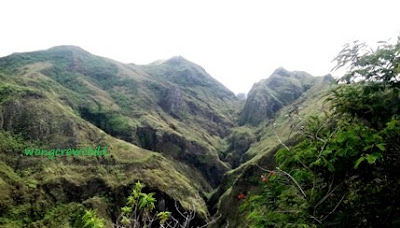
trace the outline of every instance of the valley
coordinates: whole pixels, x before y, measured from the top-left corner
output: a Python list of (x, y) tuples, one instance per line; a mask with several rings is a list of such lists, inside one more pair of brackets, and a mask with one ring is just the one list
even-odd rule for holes
[[(245, 227), (244, 212), (240, 208), (247, 197), (261, 193), (260, 178), (266, 171), (276, 169), (275, 153), (286, 146), (292, 147), (301, 142), (309, 119), (321, 117), (330, 110), (330, 101), (326, 99), (328, 94), (338, 86), (331, 75), (314, 76), (302, 71), (290, 71), (279, 67), (267, 78), (255, 83), (245, 99), (241, 99), (211, 76), (202, 67), (179, 56), (145, 65), (126, 64), (92, 54), (76, 46), (58, 46), (46, 50), (24, 53), (16, 53), (0, 59), (0, 227), (71, 227), (88, 210), (95, 210), (98, 217), (102, 218), (106, 227), (113, 227), (135, 183), (140, 180), (146, 186), (142, 191), (155, 193), (154, 197), (164, 204), (162, 208), (176, 214), (181, 210), (194, 210), (196, 215), (192, 224), (203, 224), (208, 221), (215, 221), (208, 227)], [(23, 156), (24, 148), (84, 148), (97, 146), (107, 147), (107, 156), (57, 156), (52, 159), (39, 156)]]

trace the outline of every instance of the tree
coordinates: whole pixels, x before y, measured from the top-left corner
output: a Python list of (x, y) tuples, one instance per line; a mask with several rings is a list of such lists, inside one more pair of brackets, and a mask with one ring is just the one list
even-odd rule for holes
[(391, 119), (393, 115), (400, 113), (400, 100), (399, 96), (400, 92), (400, 36), (395, 44), (389, 44), (386, 42), (380, 42), (381, 45), (376, 48), (376, 50), (368, 49), (367, 45), (363, 43), (355, 42), (351, 45), (348, 43), (335, 59), (336, 63), (334, 70), (348, 65), (348, 71), (338, 82), (343, 84), (337, 88), (329, 99), (339, 115), (346, 114), (352, 117), (358, 118), (375, 127), (381, 128), (385, 126), (385, 123)]
[[(129, 227), (139, 228), (146, 227), (151, 227), (152, 223), (158, 218), (151, 213), (155, 207), (156, 199), (153, 197), (155, 193), (151, 193), (147, 194), (142, 192), (142, 190), (145, 186), (139, 180), (133, 188), (130, 196), (128, 197), (126, 206), (120, 209), (122, 212), (118, 218), (116, 223), (117, 227), (122, 227), (120, 228)], [(163, 222), (168, 219), (163, 217)], [(164, 213), (168, 214), (167, 212)]]
[(391, 44), (385, 41), (380, 41), (380, 45), (374, 50), (368, 47), (365, 43), (361, 43), (358, 41), (354, 41), (353, 44), (346, 44), (343, 49), (335, 59), (336, 65), (332, 70), (336, 70), (345, 66), (348, 66), (349, 70), (347, 72), (339, 81), (344, 83), (365, 82), (381, 82), (375, 85), (384, 85), (382, 88), (386, 86), (393, 87), (399, 87), (400, 85), (399, 77), (400, 69), (400, 36), (399, 36), (396, 44)]
[[(269, 176), (268, 181), (260, 180), (262, 191), (261, 195), (251, 196), (241, 208), (247, 211), (247, 218), (252, 227), (320, 227), (331, 226), (350, 227), (369, 226), (373, 227), (384, 226), (395, 226), (400, 224), (400, 179), (398, 174), (400, 170), (400, 111), (399, 83), (400, 39), (394, 45), (383, 43), (374, 51), (365, 51), (366, 45), (355, 42), (351, 45), (346, 45), (336, 58), (337, 64), (336, 68), (349, 65), (349, 71), (338, 81), (340, 86), (328, 97), (333, 109), (322, 118), (310, 118), (303, 129), (298, 145), (289, 147), (278, 138), (283, 147), (275, 155), (277, 167), (272, 170), (261, 168), (266, 174), (261, 177)], [(271, 176), (272, 171), (277, 175)]]
[[(171, 212), (168, 211), (154, 212), (156, 199), (154, 197), (155, 193), (149, 193), (147, 194), (142, 192), (145, 185), (139, 181), (138, 181), (133, 188), (131, 193), (127, 200), (127, 205), (121, 208), (121, 213), (117, 219), (116, 224), (116, 228), (137, 228), (152, 227), (153, 223), (158, 220), (159, 227), (164, 228), (186, 228), (190, 227), (190, 222), (194, 219), (196, 214), (194, 206), (191, 210), (181, 212), (175, 201), (175, 207), (181, 218), (178, 219), (173, 216)], [(213, 220), (198, 228), (205, 227), (210, 224), (215, 222), (218, 218)]]

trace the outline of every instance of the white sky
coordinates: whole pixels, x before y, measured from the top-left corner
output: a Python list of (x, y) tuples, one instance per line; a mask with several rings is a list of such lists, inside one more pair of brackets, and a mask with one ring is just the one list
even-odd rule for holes
[(321, 0), (317, 1), (305, 0), (259, 0), (236, 1), (210, 0), (144, 0), (140, 1), (128, 0), (101, 1), (79, 0), (1, 0), (0, 5), (0, 57), (16, 52), (23, 52), (49, 48), (53, 46), (66, 44), (79, 46), (94, 54), (111, 58), (126, 63), (146, 64), (153, 61), (179, 55), (202, 66), (215, 78), (236, 93), (247, 92), (255, 82), (267, 77), (277, 68), (282, 66), (289, 70), (303, 70), (315, 75), (326, 75), (334, 65), (331, 61), (346, 43), (357, 39), (371, 43), (397, 37), (400, 33), (400, 1), (396, 0), (357, 1), (353, 0)]

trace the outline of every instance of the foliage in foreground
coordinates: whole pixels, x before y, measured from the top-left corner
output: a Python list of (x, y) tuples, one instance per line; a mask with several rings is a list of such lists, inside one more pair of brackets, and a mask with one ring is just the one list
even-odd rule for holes
[(106, 227), (104, 221), (104, 219), (100, 218), (97, 216), (97, 212), (94, 210), (85, 210), (85, 212), (83, 216), (79, 219), (76, 221), (74, 225), (77, 227), (90, 228), (104, 228)]
[[(194, 209), (189, 211), (181, 212), (176, 204), (175, 205), (176, 210), (180, 214), (181, 218), (175, 218), (170, 211), (154, 212), (155, 208), (155, 204), (157, 200), (154, 197), (155, 193), (143, 193), (142, 191), (145, 185), (139, 181), (138, 181), (133, 188), (131, 193), (127, 200), (127, 205), (121, 208), (122, 213), (120, 215), (117, 219), (116, 223), (116, 227), (121, 228), (138, 228), (161, 227), (159, 228), (192, 227), (190, 225), (191, 221), (195, 218), (196, 214)], [(208, 223), (200, 227), (205, 227), (209, 224), (216, 221), (214, 220)], [(155, 225), (157, 221), (158, 225)]]
[(362, 52), (363, 45), (356, 43), (352, 46), (346, 46), (336, 59), (339, 67), (350, 63), (350, 71), (339, 81), (345, 83), (338, 87), (329, 98), (332, 105), (332, 113), (326, 113), (325, 118), (311, 118), (302, 130), (303, 141), (291, 148), (285, 146), (275, 154), (277, 166), (275, 170), (265, 170), (266, 174), (262, 176), (262, 194), (250, 197), (241, 208), (247, 212), (247, 221), (254, 227), (303, 227), (346, 226), (350, 227), (369, 226), (375, 227), (400, 225), (400, 193), (398, 189), (400, 185), (399, 173), (400, 169), (400, 106), (399, 87), (400, 39), (396, 45), (383, 44), (375, 52)]

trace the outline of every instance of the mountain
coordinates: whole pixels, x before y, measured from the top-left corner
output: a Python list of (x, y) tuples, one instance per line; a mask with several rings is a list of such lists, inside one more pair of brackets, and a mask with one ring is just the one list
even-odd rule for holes
[(220, 222), (210, 227), (225, 227), (228, 223), (230, 227), (244, 227), (246, 222), (239, 208), (242, 203), (238, 196), (242, 194), (247, 198), (260, 192), (259, 178), (264, 172), (261, 168), (273, 170), (275, 166), (274, 153), (281, 148), (280, 141), (290, 146), (294, 144), (299, 140), (298, 135), (306, 121), (309, 117), (323, 113), (328, 107), (324, 97), (334, 86), (334, 79), (330, 74), (322, 77), (314, 77), (304, 72), (295, 71), (291, 72), (279, 67), (269, 78), (261, 80), (252, 87), (243, 109), (240, 114), (239, 122), (242, 126), (233, 127), (229, 149), (225, 152), (227, 158), (234, 161), (236, 165), (233, 169), (227, 172), (219, 187), (209, 200), (209, 207), (213, 213), (222, 214)]
[[(234, 195), (248, 187), (245, 181), (253, 175), (254, 164), (261, 161), (272, 162), (271, 155), (278, 144), (272, 129), (274, 120), (278, 125), (275, 130), (279, 136), (287, 135), (293, 120), (284, 116), (288, 113), (296, 113), (300, 116), (310, 115), (315, 108), (323, 105), (320, 98), (327, 89), (331, 76), (314, 77), (304, 72), (290, 72), (282, 68), (277, 69), (270, 77), (255, 84), (245, 100), (239, 99), (223, 85), (209, 75), (202, 67), (179, 56), (145, 65), (125, 64), (92, 54), (76, 46), (58, 46), (47, 50), (25, 53), (16, 53), (0, 59), (0, 227), (19, 227), (30, 223), (32, 227), (47, 226), (56, 227), (67, 224), (82, 215), (84, 209), (96, 209), (110, 227), (116, 219), (134, 183), (139, 180), (148, 185), (144, 190), (156, 192), (156, 199), (164, 202), (168, 210), (177, 213), (175, 202), (183, 209), (197, 208), (196, 220), (199, 224), (217, 211), (223, 215), (218, 224), (222, 226), (226, 220), (233, 224), (239, 224), (240, 220), (234, 217), (238, 206)], [(98, 147), (107, 147), (108, 156), (63, 156), (50, 159), (45, 156), (26, 156), (23, 151), (27, 148), (54, 149)], [(60, 215), (57, 220), (51, 219), (56, 215)]]
[[(2, 141), (1, 159), (3, 168), (1, 177), (2, 195), (9, 196), (18, 189), (21, 200), (17, 201), (7, 197), (1, 200), (0, 207), (6, 221), (16, 216), (23, 216), (26, 221), (43, 221), (45, 215), (58, 205), (73, 202), (81, 203), (99, 198), (103, 205), (108, 201), (121, 203), (131, 184), (140, 179), (153, 189), (181, 203), (183, 207), (190, 207), (193, 201), (201, 216), (207, 216), (207, 209), (202, 197), (218, 185), (229, 166), (219, 159), (220, 141), (234, 124), (237, 99), (234, 94), (210, 76), (200, 67), (180, 57), (176, 57), (158, 64), (143, 66), (124, 64), (92, 54), (76, 46), (59, 46), (42, 51), (14, 54), (0, 59), (1, 92), (0, 96), (1, 114), (0, 125)], [(45, 158), (20, 156), (25, 147), (46, 149), (57, 148), (77, 148), (98, 145), (107, 146), (110, 156), (102, 158), (68, 157), (49, 159)], [(107, 215), (111, 222), (117, 215), (118, 210)], [(15, 207), (22, 207), (18, 212), (10, 210)], [(30, 201), (40, 199), (34, 204)], [(27, 213), (34, 210), (34, 215)]]
[(268, 118), (272, 117), (283, 107), (289, 104), (298, 98), (315, 83), (316, 78), (305, 72), (296, 71), (294, 72), (290, 72), (283, 68), (279, 68), (274, 71), (272, 75), (266, 79), (262, 80), (254, 85), (250, 91), (243, 110), (242, 111), (240, 117), (240, 124), (251, 124), (256, 125)]

